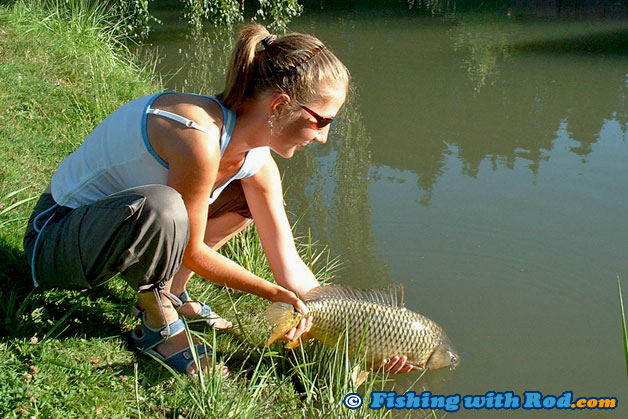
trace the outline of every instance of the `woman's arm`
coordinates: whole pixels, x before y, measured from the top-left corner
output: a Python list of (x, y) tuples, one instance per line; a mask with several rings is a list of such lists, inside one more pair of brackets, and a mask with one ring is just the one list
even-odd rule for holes
[(243, 189), (261, 239), (262, 246), (266, 255), (276, 280), (281, 285), (293, 291), (300, 296), (304, 295), (311, 289), (319, 285), (312, 272), (302, 260), (295, 247), (294, 239), (284, 207), (281, 180), (278, 167), (270, 155), (264, 166), (253, 176), (242, 181)]
[(220, 151), (218, 145), (220, 131), (216, 127), (216, 132), (209, 135), (193, 129), (176, 130), (173, 141), (162, 141), (161, 148), (169, 164), (168, 184), (180, 193), (186, 206), (190, 225), (190, 238), (183, 257), (183, 262), (185, 266), (213, 282), (260, 296), (273, 302), (281, 301), (294, 305), (297, 310), (305, 313), (307, 309), (294, 293), (280, 286), (260, 278), (207, 246), (204, 241), (208, 210), (208, 200), (216, 178), (220, 160)]
[[(242, 182), (248, 204), (255, 221), (265, 253), (278, 283), (302, 296), (311, 289), (319, 285), (313, 274), (301, 259), (295, 247), (294, 240), (284, 207), (280, 175), (274, 159), (270, 158), (258, 173)], [(407, 358), (396, 356), (389, 360), (382, 360), (374, 368), (394, 373), (407, 372), (414, 370), (412, 366), (406, 364)], [(308, 324), (298, 326), (308, 331), (311, 326), (311, 320), (308, 316)], [(295, 339), (293, 330), (285, 337), (289, 340)]]

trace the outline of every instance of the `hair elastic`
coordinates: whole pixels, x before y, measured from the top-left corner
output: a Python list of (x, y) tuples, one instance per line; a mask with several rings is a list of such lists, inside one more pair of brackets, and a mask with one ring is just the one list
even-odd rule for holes
[(268, 34), (261, 42), (265, 48), (266, 47), (270, 45), (277, 40), (278, 36), (275, 34)]

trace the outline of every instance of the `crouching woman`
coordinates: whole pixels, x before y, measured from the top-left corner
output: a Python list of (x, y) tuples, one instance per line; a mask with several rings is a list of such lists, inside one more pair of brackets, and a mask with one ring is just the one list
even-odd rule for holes
[[(319, 284), (298, 255), (283, 203), (280, 174), (269, 150), (287, 158), (313, 142), (326, 143), (331, 123), (345, 101), (349, 80), (348, 70), (321, 41), (312, 36), (294, 33), (277, 38), (260, 25), (247, 25), (240, 31), (227, 74), (226, 88), (216, 97), (170, 92), (159, 93), (138, 98), (117, 109), (93, 130), (78, 149), (61, 162), (29, 220), (24, 243), (35, 287), (77, 289), (87, 289), (100, 285), (118, 273), (138, 293), (136, 311), (142, 323), (131, 335), (138, 349), (149, 352), (180, 372), (194, 374), (199, 368), (193, 360), (180, 315), (195, 318), (221, 329), (232, 326), (203, 303), (191, 299), (185, 287), (194, 272), (213, 282), (260, 296), (270, 301), (288, 303), (304, 314), (307, 308), (298, 297)], [(217, 249), (254, 220), (277, 284), (264, 280), (218, 253)], [(311, 326), (308, 317), (287, 333), (286, 339), (295, 339)], [(197, 344), (203, 369), (207, 362), (202, 345)]]

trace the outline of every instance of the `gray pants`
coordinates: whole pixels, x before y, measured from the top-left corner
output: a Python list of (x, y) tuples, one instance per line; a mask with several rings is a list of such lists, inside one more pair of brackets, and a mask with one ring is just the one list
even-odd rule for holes
[(36, 216), (55, 204), (51, 194), (42, 194), (29, 221), (24, 240), (25, 253), (34, 271), (36, 280), (42, 288), (88, 289), (103, 283), (119, 272), (133, 289), (154, 285), (162, 289), (179, 269), (189, 237), (189, 223), (186, 209), (179, 193), (172, 188), (162, 185), (146, 185), (115, 193), (90, 205), (82, 206), (75, 209), (59, 206), (49, 213), (43, 214), (37, 222), (37, 227), (41, 228), (48, 218), (52, 217), (40, 235), (34, 260), (33, 254), (37, 233), (33, 226)]
[[(33, 256), (37, 233), (33, 225), (37, 216), (56, 204), (51, 194), (43, 194), (36, 205), (30, 218), (24, 240), (24, 248), (29, 263), (34, 268), (35, 278), (42, 288), (87, 289), (104, 283), (118, 272), (136, 290), (152, 285), (162, 288), (180, 268), (183, 254), (189, 238), (189, 222), (186, 209), (178, 192), (166, 185), (147, 185), (115, 193), (92, 204), (72, 209), (68, 207), (59, 206), (39, 219), (36, 227), (41, 228), (48, 218), (52, 217), (40, 236), (34, 260)], [(208, 209), (208, 218), (216, 218), (226, 213), (236, 213), (246, 218), (252, 218), (241, 184), (238, 179), (230, 183)]]

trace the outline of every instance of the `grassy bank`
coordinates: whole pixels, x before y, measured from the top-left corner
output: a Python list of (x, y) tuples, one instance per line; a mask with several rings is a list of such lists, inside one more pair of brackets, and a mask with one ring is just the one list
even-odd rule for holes
[[(111, 30), (104, 11), (66, 5), (63, 9), (20, 4), (0, 9), (0, 205), (0, 375), (0, 417), (159, 417), (358, 417), (386, 415), (363, 408), (353, 412), (342, 406), (342, 395), (355, 390), (351, 375), (355, 365), (336, 351), (327, 350), (318, 345), (309, 346), (306, 351), (286, 352), (278, 344), (270, 350), (263, 347), (270, 328), (262, 319), (267, 303), (257, 297), (219, 288), (195, 277), (190, 288), (192, 295), (207, 302), (237, 325), (233, 332), (217, 334), (207, 330), (193, 333), (215, 349), (215, 360), (230, 367), (230, 377), (206, 377), (202, 380), (172, 374), (157, 362), (135, 352), (127, 337), (135, 322), (126, 309), (133, 301), (133, 292), (118, 278), (91, 292), (33, 291), (21, 243), (27, 218), (37, 197), (58, 165), (107, 114), (130, 99), (163, 88), (157, 77), (145, 68), (140, 68)], [(272, 277), (253, 229), (229, 243), (223, 252), (263, 278)], [(329, 279), (333, 263), (305, 239), (300, 249), (321, 280)], [(364, 391), (379, 383), (369, 380)]]

